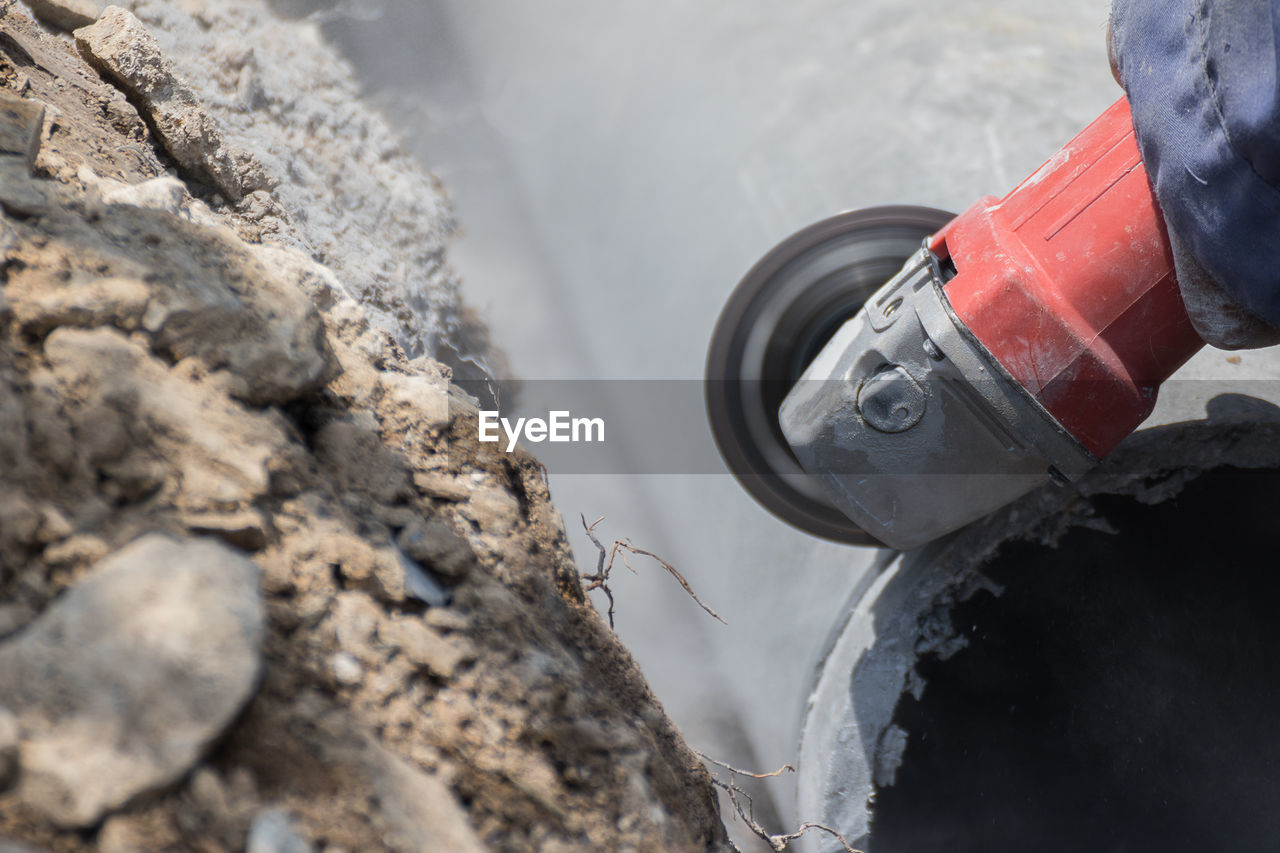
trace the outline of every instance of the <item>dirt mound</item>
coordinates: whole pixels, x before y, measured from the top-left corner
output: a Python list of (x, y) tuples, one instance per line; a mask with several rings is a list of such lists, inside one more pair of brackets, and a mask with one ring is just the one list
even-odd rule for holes
[[(0, 836), (50, 851), (253, 851), (720, 849), (726, 842), (709, 778), (647, 688), (639, 671), (585, 597), (540, 464), (475, 440), (474, 404), (449, 384), (449, 369), (424, 354), (458, 302), (442, 256), (449, 209), (428, 178), (396, 151), (377, 153), (382, 126), (354, 102), (317, 120), (308, 135), (282, 105), (289, 79), (260, 72), (273, 62), (239, 35), (255, 26), (287, 29), (294, 40), (316, 37), (305, 25), (277, 23), (254, 3), (186, 1), (155, 11), (159, 24), (113, 6), (72, 38), (42, 29), (21, 6), (5, 5), (0, 23), (0, 244), (4, 250), (0, 353)], [(245, 108), (215, 103), (187, 77), (172, 42), (179, 32), (199, 33), (189, 65), (234, 81)], [(291, 97), (323, 113), (315, 92), (355, 94), (339, 63)], [(334, 177), (326, 147), (335, 133), (378, 154)], [(412, 229), (424, 254), (389, 265), (378, 259), (403, 252)], [(307, 62), (329, 56), (317, 40)]]

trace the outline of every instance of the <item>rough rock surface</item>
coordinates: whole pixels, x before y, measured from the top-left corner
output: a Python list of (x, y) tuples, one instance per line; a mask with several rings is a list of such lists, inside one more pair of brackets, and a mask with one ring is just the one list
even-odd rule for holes
[(175, 540), (160, 534), (142, 537), (91, 567), (83, 578), (20, 635), (0, 645), (0, 684), (5, 685), (4, 701), (21, 731), (18, 798), (63, 827), (88, 827), (135, 796), (168, 785), (184, 774), (223, 731), (258, 686), (264, 620), (256, 565), (237, 552), (213, 540)]
[(267, 238), (298, 248), (333, 270), (362, 303), (368, 324), (391, 334), (409, 358), (431, 354), (458, 370), (488, 364), (502, 370), (502, 355), (489, 345), (487, 332), (460, 300), (458, 283), (446, 260), (445, 243), (456, 227), (443, 186), (411, 161), (383, 117), (363, 104), (348, 63), (321, 36), (318, 25), (307, 21), (283, 21), (270, 13), (264, 0), (120, 0), (119, 5), (132, 11), (154, 37), (174, 73), (218, 125), (224, 145), (251, 153), (271, 191), (251, 191), (229, 211), (233, 224), (249, 239)]
[[(398, 153), (376, 154), (388, 136), (353, 103), (334, 107), (334, 91), (354, 99), (354, 88), (323, 46), (297, 48), (296, 77), (235, 71), (280, 67), (256, 46), (236, 64), (231, 53), (283, 30), (250, 0), (131, 4), (179, 75), (197, 79), (177, 58), (208, 71), (192, 97), (281, 182), (230, 207), (166, 172), (174, 164), (128, 98), (92, 73), (68, 39), (43, 32), (19, 6), (0, 0), (0, 90), (44, 107), (35, 158), (0, 151), (0, 705), (0, 838), (48, 851), (263, 850), (711, 850), (726, 844), (709, 778), (653, 697), (634, 663), (586, 599), (537, 460), (476, 442), (474, 405), (451, 385), (449, 369), (421, 354), (432, 309), (451, 300), (440, 240), (450, 226), (439, 192), (403, 201), (431, 181)], [(331, 173), (308, 157), (364, 130), (373, 148)], [(421, 312), (401, 284), (426, 269), (421, 258), (378, 267), (388, 255), (407, 250), (412, 229), (439, 269), (419, 279)], [(215, 589), (244, 606), (190, 614)], [(243, 113), (226, 102), (227, 78), (245, 78)], [(259, 636), (247, 602), (257, 594), (264, 614)], [(151, 648), (148, 666), (127, 663)]]
[(200, 104), (196, 96), (174, 72), (172, 65), (160, 50), (156, 40), (133, 14), (117, 6), (108, 6), (94, 24), (75, 31), (76, 43), (85, 59), (108, 80), (119, 87), (144, 114), (167, 151), (185, 171), (212, 185), (232, 202), (239, 202), (247, 192), (272, 188), (261, 168), (246, 151), (229, 147), (224, 141), (220, 125)]

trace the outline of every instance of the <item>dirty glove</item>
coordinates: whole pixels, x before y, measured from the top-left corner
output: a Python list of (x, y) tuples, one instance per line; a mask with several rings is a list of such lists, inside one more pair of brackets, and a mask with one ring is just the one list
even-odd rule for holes
[(1207, 343), (1227, 350), (1280, 344), (1280, 54), (1280, 0), (1113, 0), (1109, 45), (1113, 69), (1128, 95), (1139, 145), (1171, 238), (1176, 271), (1187, 311), (1196, 330)]

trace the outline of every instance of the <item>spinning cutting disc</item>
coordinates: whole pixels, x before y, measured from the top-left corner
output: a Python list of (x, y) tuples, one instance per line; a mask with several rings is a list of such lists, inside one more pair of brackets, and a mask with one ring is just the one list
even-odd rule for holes
[(848, 544), (875, 545), (880, 544), (830, 503), (817, 480), (803, 471), (794, 457), (778, 424), (778, 409), (789, 390), (839, 327), (856, 314), (868, 297), (900, 270), (908, 257), (920, 248), (922, 239), (941, 229), (955, 214), (925, 207), (887, 206), (842, 213), (804, 228), (772, 249), (741, 280), (722, 311), (711, 340), (706, 371), (705, 392), (710, 424), (721, 455), (744, 488), (771, 513), (812, 535)]

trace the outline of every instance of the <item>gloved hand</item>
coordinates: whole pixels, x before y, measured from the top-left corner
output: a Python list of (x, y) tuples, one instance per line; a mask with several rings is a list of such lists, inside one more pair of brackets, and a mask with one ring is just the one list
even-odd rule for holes
[(1107, 41), (1113, 72), (1128, 95), (1138, 142), (1168, 229), (1183, 299), (1195, 329), (1207, 343), (1225, 349), (1255, 348), (1280, 343), (1280, 53), (1280, 0), (1114, 0)]

